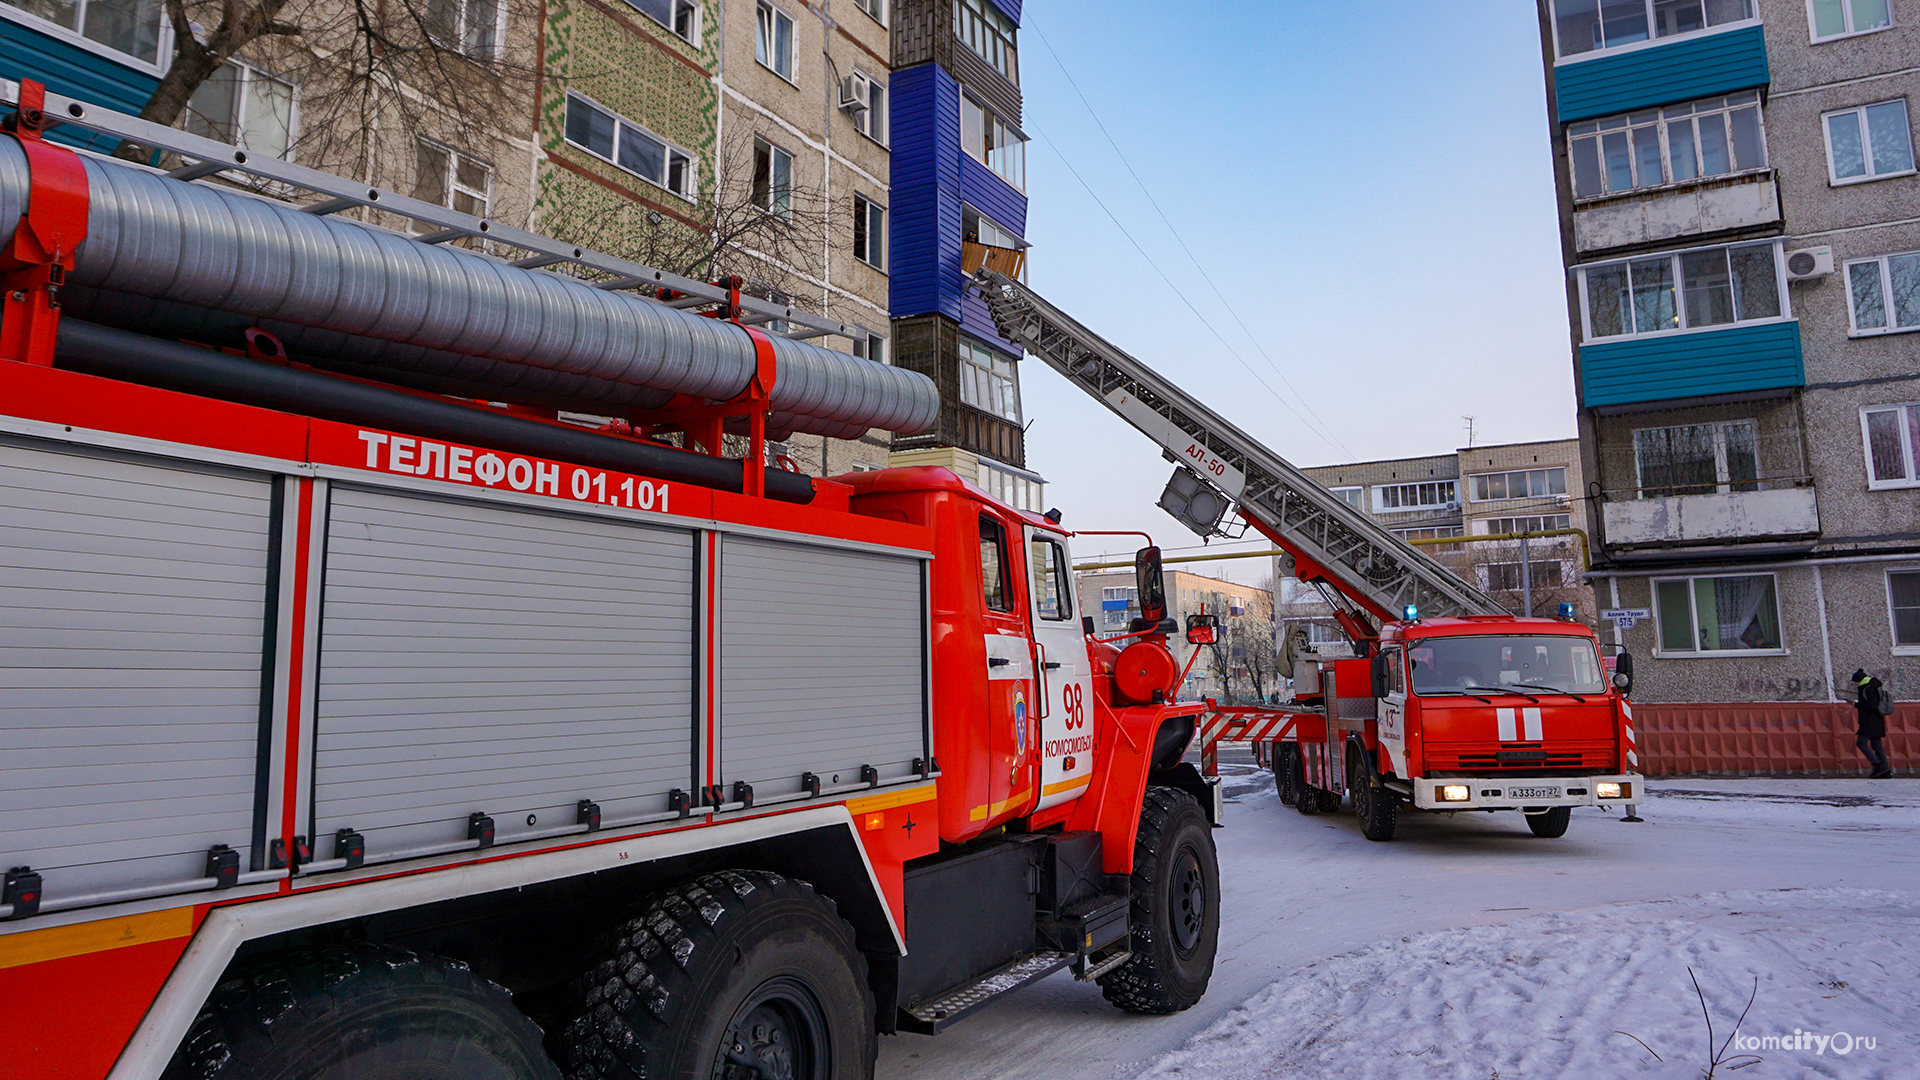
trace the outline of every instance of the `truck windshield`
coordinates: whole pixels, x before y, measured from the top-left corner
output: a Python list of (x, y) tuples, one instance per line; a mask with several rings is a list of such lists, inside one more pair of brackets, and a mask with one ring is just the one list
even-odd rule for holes
[(1576, 694), (1601, 693), (1606, 688), (1595, 643), (1583, 637), (1556, 635), (1431, 637), (1409, 643), (1408, 654), (1413, 689), (1416, 694), (1468, 693), (1510, 689), (1517, 693), (1559, 692)]

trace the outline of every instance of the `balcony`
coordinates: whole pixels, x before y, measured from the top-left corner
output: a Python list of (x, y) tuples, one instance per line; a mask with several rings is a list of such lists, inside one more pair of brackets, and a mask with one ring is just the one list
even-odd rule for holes
[(1804, 386), (1805, 374), (1798, 320), (1785, 320), (1736, 325), (1724, 328), (1652, 334), (1620, 340), (1602, 340), (1580, 346), (1581, 405), (1589, 408), (1743, 393)]
[(1743, 24), (1732, 30), (1693, 35), (1557, 65), (1554, 70), (1557, 121), (1563, 123), (1626, 112), (1671, 102), (1709, 97), (1766, 85), (1770, 80), (1763, 29), (1759, 24)]
[(1772, 489), (1722, 492), (1606, 502), (1601, 508), (1607, 547), (1666, 546), (1725, 543), (1765, 539), (1787, 539), (1817, 535), (1820, 529), (1814, 488), (1800, 486), (1785, 486)]
[(1576, 204), (1573, 219), (1576, 249), (1584, 254), (1777, 223), (1782, 219), (1775, 178), (1770, 170), (1691, 186), (1625, 193)]

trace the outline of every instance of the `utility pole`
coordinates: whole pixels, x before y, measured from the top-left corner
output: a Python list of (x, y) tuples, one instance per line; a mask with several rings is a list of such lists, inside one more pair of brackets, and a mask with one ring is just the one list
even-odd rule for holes
[(1522, 616), (1532, 616), (1533, 610), (1530, 565), (1530, 546), (1527, 532), (1523, 533), (1520, 540), (1521, 550), (1523, 606)]
[(1476, 417), (1472, 416), (1463, 416), (1467, 429), (1467, 447), (1472, 448), (1475, 444), (1475, 425)]

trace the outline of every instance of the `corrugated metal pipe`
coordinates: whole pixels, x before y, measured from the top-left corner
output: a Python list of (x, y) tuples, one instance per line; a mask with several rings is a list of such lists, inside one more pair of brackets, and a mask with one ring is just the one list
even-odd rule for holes
[[(592, 411), (613, 401), (614, 387), (634, 387), (637, 403), (650, 391), (728, 400), (745, 389), (756, 367), (754, 343), (740, 327), (544, 271), (520, 269), (455, 247), (426, 244), (390, 231), (103, 161), (84, 159), (90, 194), (87, 240), (77, 249), (71, 284), (260, 320), (296, 353), (335, 356), (343, 362), (489, 386), (493, 378), (528, 381), (527, 368), (552, 374), (546, 390), (560, 397), (586, 391), (563, 407)], [(938, 393), (930, 379), (918, 374), (791, 339), (773, 337), (778, 372), (770, 404), (793, 419), (789, 428), (837, 433), (875, 427), (908, 434), (926, 430), (938, 414)], [(29, 188), (25, 156), (13, 139), (0, 140), (0, 245), (10, 242)], [(123, 326), (137, 315), (100, 296), (89, 316)], [(469, 362), (463, 370), (441, 370), (457, 360)]]

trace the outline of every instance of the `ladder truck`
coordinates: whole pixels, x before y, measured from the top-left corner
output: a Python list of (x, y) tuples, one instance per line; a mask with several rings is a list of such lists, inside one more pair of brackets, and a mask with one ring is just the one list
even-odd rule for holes
[[(1594, 631), (1570, 620), (1511, 616), (1489, 597), (1337, 496), (1165, 378), (1059, 310), (1019, 281), (984, 267), (972, 279), (1002, 337), (1035, 356), (1161, 447), (1176, 468), (1159, 504), (1205, 540), (1218, 535), (1229, 509), (1290, 556), (1294, 575), (1319, 589), (1354, 648), (1353, 658), (1323, 661), (1297, 709), (1212, 709), (1202, 733), (1207, 761), (1220, 738), (1252, 742), (1258, 759), (1272, 765), (1281, 797), (1305, 814), (1337, 811), (1348, 793), (1367, 839), (1391, 840), (1402, 807), (1425, 811), (1520, 810), (1534, 835), (1563, 836), (1574, 806), (1632, 806), (1642, 795), (1630, 708), (1632, 657), (1622, 654), (1609, 678)], [(1204, 641), (1207, 629), (1195, 626), (1188, 640)]]
[[(739, 280), (693, 281), (119, 114), (21, 82), (0, 84), (9, 115), (0, 142), (0, 948), (0, 1076), (53, 1080), (339, 1078), (861, 1080), (872, 1075), (881, 1033), (937, 1033), (1004, 993), (1065, 969), (1126, 1011), (1174, 1013), (1206, 992), (1219, 939), (1218, 786), (1182, 760), (1205, 705), (1179, 702), (1164, 609), (1121, 638), (1095, 642), (1076, 612), (1069, 531), (1059, 518), (1010, 507), (944, 469), (901, 468), (823, 480), (763, 464), (779, 431), (921, 430), (938, 407), (931, 380), (810, 343), (859, 329), (743, 295)], [(164, 151), (168, 173), (67, 150), (42, 137), (61, 123)], [(1138, 554), (1141, 595), (1163, 598), (1157, 548)], [(404, 223), (392, 230), (350, 218), (372, 209)]]

